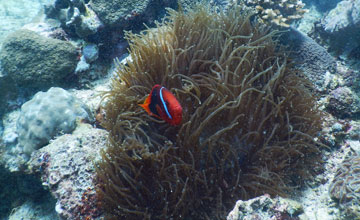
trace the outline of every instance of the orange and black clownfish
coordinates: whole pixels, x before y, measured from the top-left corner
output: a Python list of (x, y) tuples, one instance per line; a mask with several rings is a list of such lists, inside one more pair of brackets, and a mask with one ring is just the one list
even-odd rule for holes
[(152, 89), (150, 93), (143, 104), (138, 104), (144, 108), (149, 115), (154, 116), (161, 119), (165, 121), (171, 125), (175, 126), (180, 124), (182, 119), (182, 108), (180, 104), (174, 95), (168, 90), (163, 86), (156, 84)]

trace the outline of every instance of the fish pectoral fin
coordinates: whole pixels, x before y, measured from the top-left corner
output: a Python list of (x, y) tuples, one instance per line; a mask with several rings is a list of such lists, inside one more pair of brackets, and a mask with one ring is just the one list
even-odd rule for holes
[(158, 114), (159, 115), (155, 114), (156, 116), (157, 117), (161, 119), (165, 119), (163, 118), (165, 117), (164, 114), (163, 110), (157, 103), (156, 108)]
[(159, 119), (162, 119), (163, 120), (161, 117), (155, 114), (151, 113), (150, 115), (155, 117)]

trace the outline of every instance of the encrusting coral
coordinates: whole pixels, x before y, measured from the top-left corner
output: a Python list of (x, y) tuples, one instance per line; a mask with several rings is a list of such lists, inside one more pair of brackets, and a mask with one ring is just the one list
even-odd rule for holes
[[(311, 86), (302, 76), (301, 72), (293, 68), (287, 60), (286, 54), (277, 43), (276, 39), (279, 33), (259, 24), (249, 21), (253, 13), (240, 6), (234, 6), (225, 13), (214, 13), (211, 8), (202, 5), (186, 11), (169, 10), (169, 15), (154, 29), (149, 29), (139, 34), (126, 33), (130, 44), (130, 58), (127, 64), (117, 66), (117, 77), (112, 80), (112, 89), (104, 95), (106, 113), (103, 125), (109, 132), (109, 146), (102, 153), (103, 160), (97, 166), (98, 184), (98, 197), (109, 219), (223, 219), (238, 199), (245, 199), (266, 193), (273, 195), (286, 195), (291, 187), (299, 185), (309, 174), (309, 167), (313, 167), (318, 161), (319, 148), (314, 139), (321, 129), (322, 114), (317, 108), (315, 96), (310, 92)], [(159, 84), (171, 90), (183, 107), (183, 122), (178, 126), (171, 126), (164, 122), (150, 116), (137, 104), (143, 103), (154, 84)]]

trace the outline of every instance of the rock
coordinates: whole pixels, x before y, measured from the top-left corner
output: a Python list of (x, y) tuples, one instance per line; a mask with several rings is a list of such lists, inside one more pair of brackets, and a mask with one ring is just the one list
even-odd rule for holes
[(358, 0), (345, 0), (340, 2), (339, 2), (335, 8), (333, 9), (323, 18), (322, 23), (323, 29), (328, 33), (332, 33), (342, 31), (345, 29), (349, 28), (351, 26), (355, 27), (360, 24), (360, 1)]
[(89, 70), (90, 66), (91, 65), (87, 63), (84, 57), (85, 56), (81, 56), (80, 61), (79, 61), (75, 70), (75, 74), (76, 72), (77, 74)]
[[(42, 189), (41, 183), (38, 178), (34, 175), (30, 175), (19, 172), (13, 173), (6, 169), (2, 166), (0, 166), (0, 197), (2, 198), (0, 201), (0, 219), (8, 219), (7, 217), (14, 207), (14, 205), (18, 204), (26, 200), (32, 200), (42, 198), (47, 192)], [(29, 219), (28, 217), (23, 219)]]
[(90, 4), (93, 9), (99, 17), (102, 22), (106, 25), (110, 27), (120, 27), (125, 25), (129, 23), (129, 21), (135, 19), (139, 15), (143, 15), (148, 10), (152, 8), (150, 4), (154, 4), (154, 0), (135, 0), (137, 1), (131, 0), (111, 0), (113, 1), (105, 0), (91, 0)]
[[(217, 9), (225, 10), (229, 9), (227, 8), (232, 6), (235, 1), (231, 0), (209, 0), (208, 2)], [(203, 0), (178, 0), (178, 3), (184, 8), (190, 7), (190, 8), (194, 6), (194, 4), (203, 3)]]
[(45, 186), (57, 200), (55, 210), (63, 219), (73, 220), (78, 219), (99, 219), (100, 213), (96, 206), (95, 191), (95, 172), (94, 163), (100, 159), (99, 151), (106, 146), (107, 138), (107, 132), (104, 130), (93, 128), (89, 125), (83, 124), (75, 130), (73, 134), (66, 134), (58, 138), (51, 143), (33, 154), (28, 164), (28, 168), (31, 173), (40, 173), (43, 186)]
[(360, 31), (360, 0), (343, 0), (323, 18), (319, 24), (315, 26), (315, 30), (314, 34), (319, 34), (323, 41), (329, 44), (329, 50), (338, 54), (346, 56), (351, 58), (354, 57), (359, 60), (360, 54), (359, 49), (360, 45), (359, 41)]
[[(352, 120), (351, 129), (349, 129), (348, 134), (349, 139), (356, 140), (360, 140), (360, 123), (357, 123), (353, 121)], [(358, 145), (355, 145), (357, 149), (360, 155), (360, 144), (356, 144)], [(354, 148), (353, 145), (352, 148)], [(350, 142), (352, 141), (347, 141)]]
[(0, 161), (0, 165), (4, 167), (11, 172), (17, 172), (21, 170), (21, 169), (28, 159), (28, 156), (23, 153), (23, 150), (17, 147), (18, 141), (18, 135), (16, 132), (16, 122), (20, 114), (20, 110), (16, 110), (11, 112), (10, 112), (3, 115), (1, 123), (4, 127), (2, 138), (0, 135), (0, 150), (1, 154)]
[(87, 63), (89, 63), (93, 62), (98, 58), (99, 54), (99, 50), (96, 44), (88, 44), (84, 46), (82, 50), (82, 53)]
[(10, 100), (12, 100), (16, 97), (18, 93), (18, 89), (15, 85), (15, 82), (8, 76), (4, 74), (6, 73), (2, 73), (1, 68), (1, 62), (0, 65), (0, 119), (5, 112), (6, 114), (6, 112), (11, 105)]
[(12, 220), (27, 219), (48, 220), (58, 220), (59, 218), (53, 207), (54, 203), (53, 199), (49, 196), (45, 198), (41, 198), (41, 203), (30, 200), (27, 201), (20, 206), (15, 208), (7, 219)]
[(322, 11), (328, 11), (336, 7), (336, 5), (342, 0), (326, 0), (328, 1), (320, 0), (304, 0), (305, 4), (308, 4), (315, 3), (318, 9)]
[(91, 0), (89, 4), (107, 28), (126, 28), (131, 25), (136, 24), (148, 23), (152, 23), (159, 18), (159, 14), (164, 14), (164, 7), (176, 7), (177, 0), (155, 1), (157, 0), (111, 0), (113, 1), (105, 0)]
[(77, 1), (69, 0), (57, 0), (52, 4), (46, 5), (45, 9), (45, 13), (48, 18), (52, 18), (60, 20), (62, 27), (68, 31), (77, 35), (81, 38), (86, 38), (97, 33), (99, 29), (103, 28), (103, 24), (100, 20), (96, 14), (91, 8), (87, 6), (83, 0), (75, 0)]
[(85, 13), (81, 13), (79, 9), (75, 7), (74, 8), (73, 10), (68, 10), (69, 12), (73, 11), (72, 17), (66, 22), (66, 25), (70, 27), (73, 26), (75, 27), (75, 31), (77, 35), (81, 38), (85, 38), (89, 36), (98, 33), (96, 32), (104, 26), (97, 16), (91, 9), (84, 5), (85, 9), (86, 7), (86, 11)]
[(359, 73), (357, 70), (346, 64), (341, 62), (337, 62), (338, 65), (337, 66), (336, 70), (337, 74), (343, 78), (343, 82), (344, 82), (342, 86), (347, 86), (353, 89), (356, 91), (360, 89), (360, 78), (358, 77)]
[(15, 132), (12, 132), (7, 134), (3, 137), (3, 141), (5, 145), (10, 145), (16, 143), (18, 136)]
[(343, 125), (337, 122), (333, 124), (332, 127), (331, 126), (333, 132), (338, 132), (343, 131), (344, 127)]
[(318, 7), (311, 3), (305, 3), (307, 7), (306, 7), (309, 11), (303, 15), (303, 18), (297, 22), (295, 22), (291, 25), (294, 27), (305, 34), (307, 34), (311, 31), (313, 27), (315, 22), (317, 22), (322, 18), (323, 14), (318, 8)]
[(31, 4), (28, 0), (13, 0), (9, 1), (0, 1), (0, 44), (8, 34), (20, 28), (25, 24), (31, 22), (33, 19), (38, 17), (42, 8), (44, 3), (51, 1), (52, 0), (31, 0)]
[(55, 0), (54, 5), (56, 9), (62, 9), (67, 8), (69, 7), (69, 3), (71, 3), (67, 0)]
[[(59, 28), (59, 24), (55, 22), (52, 23), (52, 24), (41, 21), (34, 23), (29, 23), (23, 26), (22, 29), (23, 29), (36, 32), (38, 34), (44, 37), (51, 37), (49, 38), (60, 39), (58, 38), (52, 37), (55, 30)], [(61, 40), (64, 41), (66, 40)]]
[(34, 98), (22, 105), (20, 116), (17, 122), (16, 130), (19, 136), (18, 138), (20, 147), (22, 147), (24, 152), (29, 155), (35, 150), (40, 148), (48, 143), (54, 137), (62, 133), (70, 133), (75, 129), (78, 122), (84, 120), (89, 122), (93, 121), (93, 117), (86, 105), (66, 91), (60, 88), (52, 87), (46, 92), (38, 92), (34, 97)]
[(359, 116), (360, 112), (360, 100), (358, 96), (354, 93), (353, 93), (351, 89), (347, 87), (339, 87), (330, 93), (329, 97), (329, 101), (326, 107), (329, 111), (330, 112), (336, 116), (343, 119), (349, 117), (355, 117)]
[(2, 199), (0, 201), (0, 218), (3, 219), (7, 219), (3, 217), (7, 214), (11, 211), (12, 208), (11, 205), (11, 202), (8, 201), (14, 201), (16, 197), (20, 198), (21, 194), (16, 188), (17, 188), (16, 180), (16, 176), (11, 174), (9, 171), (0, 166), (0, 186), (1, 188), (0, 195)]
[(77, 59), (78, 53), (75, 47), (68, 42), (44, 37), (32, 31), (26, 30), (18, 30), (6, 38), (2, 46), (2, 49), (0, 53), (0, 58), (2, 70), (5, 74), (12, 78), (17, 85), (27, 88), (36, 88), (49, 87), (63, 83), (66, 76), (73, 73), (77, 64)]
[[(88, 71), (90, 68), (90, 63), (94, 62), (98, 57), (99, 55), (98, 51), (99, 52), (98, 48), (96, 44), (88, 44), (84, 46), (82, 50), (82, 56), (80, 57), (80, 61), (79, 61), (75, 70), (75, 73), (79, 73)], [(81, 81), (80, 79), (79, 81)]]
[(253, 199), (245, 201), (240, 200), (236, 202), (235, 208), (231, 211), (227, 217), (227, 220), (246, 220), (279, 219), (298, 220), (300, 215), (303, 214), (303, 209), (300, 203), (292, 200), (279, 197), (272, 199), (266, 195), (262, 195), (264, 196), (257, 197)]

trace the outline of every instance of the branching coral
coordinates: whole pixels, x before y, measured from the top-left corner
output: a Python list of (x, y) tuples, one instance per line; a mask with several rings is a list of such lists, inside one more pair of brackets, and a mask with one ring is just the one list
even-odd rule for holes
[(262, 20), (271, 22), (277, 25), (285, 27), (289, 27), (289, 25), (292, 21), (297, 20), (303, 17), (303, 14), (307, 12), (308, 10), (302, 8), (306, 5), (300, 0), (244, 0), (240, 0), (240, 2), (243, 2), (250, 7), (254, 7), (259, 14)]
[[(289, 65), (285, 53), (277, 46), (276, 37), (280, 34), (258, 24), (249, 22), (253, 13), (236, 6), (221, 14), (214, 13), (210, 8), (199, 6), (186, 12), (169, 10), (169, 16), (155, 29), (149, 29), (139, 34), (127, 33), (130, 44), (130, 61), (125, 65), (117, 65), (117, 78), (112, 81), (112, 90), (104, 95), (106, 116), (103, 125), (109, 132), (109, 146), (102, 154), (103, 161), (98, 164), (97, 172), (100, 184), (98, 195), (110, 219), (222, 219), (232, 207), (237, 199), (247, 199), (264, 193), (285, 195), (294, 176), (306, 177), (307, 169), (317, 161), (318, 148), (313, 139), (321, 128), (321, 114), (316, 106), (315, 98), (308, 88), (312, 86), (301, 77), (301, 73)], [(183, 121), (180, 126), (174, 127), (149, 116), (138, 106), (146, 97), (154, 84), (160, 84), (171, 90), (183, 107)]]

